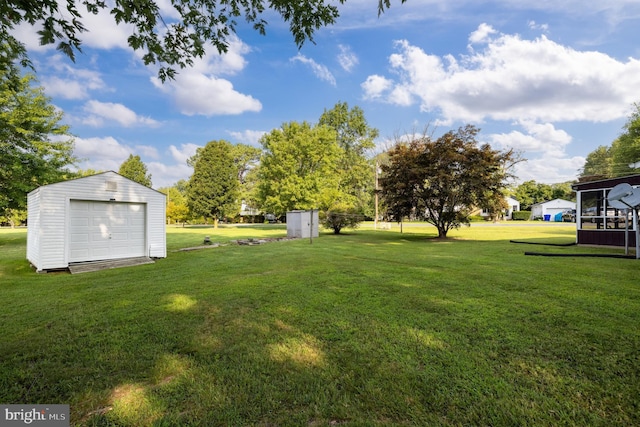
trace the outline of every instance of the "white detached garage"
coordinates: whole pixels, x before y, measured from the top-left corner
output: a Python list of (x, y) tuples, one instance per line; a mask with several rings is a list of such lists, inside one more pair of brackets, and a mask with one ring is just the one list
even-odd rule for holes
[(28, 210), (27, 258), (38, 271), (66, 268), (72, 263), (140, 257), (166, 258), (165, 195), (113, 172), (108, 172), (43, 186), (32, 191), (27, 195)]

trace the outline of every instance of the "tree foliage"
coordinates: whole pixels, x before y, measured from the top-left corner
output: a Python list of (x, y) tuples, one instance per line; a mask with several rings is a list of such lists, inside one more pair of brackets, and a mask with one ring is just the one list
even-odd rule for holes
[(378, 130), (369, 126), (365, 118), (363, 110), (357, 106), (350, 109), (346, 101), (337, 104), (330, 110), (325, 110), (319, 120), (319, 125), (326, 125), (335, 130), (337, 143), (341, 150), (337, 166), (337, 171), (340, 180), (338, 188), (341, 194), (341, 199), (339, 203), (350, 205), (349, 209), (353, 209), (361, 213), (370, 209), (371, 199), (373, 193), (374, 177), (374, 166), (367, 157), (367, 151), (375, 147), (374, 139), (378, 137)]
[(425, 135), (406, 144), (397, 145), (389, 153), (389, 163), (382, 166), (383, 175), (381, 180), (382, 194), (397, 220), (399, 215), (405, 215), (410, 211), (414, 212), (436, 227), (439, 237), (446, 237), (448, 231), (468, 222), (468, 217), (473, 207), (483, 205), (502, 192), (506, 185), (508, 174), (508, 166), (512, 164), (515, 156), (512, 150), (503, 152), (493, 150), (486, 144), (479, 147), (475, 138), (480, 130), (470, 124), (455, 131), (449, 131), (435, 141)]
[(522, 210), (530, 210), (532, 205), (556, 199), (575, 200), (575, 193), (571, 188), (571, 182), (551, 184), (539, 183), (533, 180), (529, 180), (524, 182), (517, 186), (513, 192), (513, 197), (519, 201)]
[(336, 165), (339, 158), (340, 149), (336, 141), (335, 131), (327, 126), (312, 126), (308, 123), (289, 122), (263, 136), (261, 140), (263, 151), (258, 176), (258, 186), (257, 197), (265, 211), (280, 216), (293, 209), (307, 209), (316, 208), (324, 210), (334, 202), (339, 194), (338, 186), (339, 178), (336, 172)]
[(185, 223), (190, 217), (190, 212), (188, 207), (186, 194), (187, 190), (188, 182), (184, 180), (180, 180), (171, 187), (160, 188), (159, 191), (166, 195), (167, 197), (166, 217), (169, 224), (173, 223)]
[(328, 210), (320, 213), (320, 221), (324, 228), (333, 230), (333, 234), (340, 234), (343, 228), (357, 228), (364, 218), (363, 215), (353, 208), (348, 206), (337, 204)]
[(589, 181), (623, 176), (636, 173), (637, 169), (634, 164), (640, 161), (640, 103), (633, 104), (634, 109), (628, 118), (624, 126), (621, 134), (609, 147), (605, 146), (601, 146), (587, 155), (586, 162), (580, 173), (580, 181)]
[[(420, 150), (418, 146), (411, 147), (410, 144), (398, 143), (395, 147), (386, 152), (386, 159), (381, 164), (380, 168), (383, 174), (379, 180), (379, 184), (382, 188), (378, 190), (385, 208), (386, 215), (400, 224), (404, 218), (411, 216), (416, 206), (414, 182), (416, 178), (417, 167), (419, 167)], [(416, 145), (421, 140), (415, 140)]]
[(488, 215), (491, 220), (495, 221), (499, 220), (505, 210), (509, 209), (509, 205), (507, 201), (503, 192), (493, 192), (488, 194), (486, 198), (481, 207), (486, 211)]
[(22, 209), (26, 204), (26, 194), (39, 186), (63, 180), (71, 173), (67, 168), (77, 160), (73, 154), (74, 143), (67, 126), (60, 123), (63, 115), (50, 103), (50, 99), (45, 96), (42, 88), (34, 85), (35, 77), (29, 74), (22, 76), (13, 62), (20, 57), (3, 38), (0, 32), (0, 214), (7, 209)]
[(246, 183), (248, 173), (259, 165), (260, 157), (262, 152), (260, 148), (255, 147), (245, 144), (236, 144), (232, 146), (232, 155), (236, 166), (238, 170), (238, 179), (241, 184)]
[(198, 149), (194, 163), (194, 171), (187, 188), (187, 203), (193, 215), (213, 219), (215, 224), (224, 217), (235, 215), (238, 209), (238, 199), (239, 191), (238, 170), (232, 152), (232, 146), (229, 142), (222, 140), (208, 142), (205, 147)]
[(257, 183), (256, 176), (262, 150), (259, 148), (244, 144), (236, 144), (232, 146), (232, 153), (238, 172), (238, 180), (240, 184), (240, 193), (239, 197), (250, 207), (255, 207), (255, 188)]
[(612, 175), (611, 168), (611, 158), (610, 147), (600, 146), (598, 148), (587, 155), (584, 167), (582, 169), (580, 174), (581, 180), (595, 180), (604, 179)]
[[(315, 31), (336, 21), (339, 15), (337, 6), (326, 0), (272, 0), (268, 2), (261, 0), (185, 0), (168, 3), (151, 0), (138, 1), (70, 0), (63, 2), (52, 0), (7, 0), (0, 3), (0, 31), (6, 31), (24, 22), (37, 26), (41, 45), (57, 43), (58, 49), (73, 60), (76, 51), (81, 51), (82, 33), (87, 31), (84, 21), (87, 14), (97, 14), (104, 10), (109, 12), (117, 24), (132, 28), (127, 42), (133, 50), (140, 50), (145, 64), (160, 64), (158, 75), (162, 81), (175, 76), (175, 67), (183, 68), (192, 65), (195, 58), (204, 56), (207, 44), (213, 45), (219, 53), (227, 52), (230, 37), (235, 33), (240, 19), (245, 21), (261, 34), (265, 34), (267, 22), (263, 16), (269, 9), (277, 14), (287, 23), (298, 47), (302, 46), (305, 41), (312, 41)], [(379, 0), (378, 9), (380, 13), (390, 6), (390, 0)]]
[(12, 228), (13, 228), (23, 223), (27, 220), (27, 209), (6, 209), (3, 214), (0, 214), (0, 225), (8, 224)]
[(130, 154), (128, 158), (122, 163), (119, 169), (119, 174), (143, 185), (148, 187), (152, 187), (151, 175), (148, 171), (146, 165), (142, 161), (139, 155)]
[(640, 161), (640, 102), (633, 105), (635, 109), (630, 115), (623, 128), (624, 132), (612, 143), (611, 150), (611, 171), (613, 177), (628, 175), (635, 172), (635, 167), (629, 166)]

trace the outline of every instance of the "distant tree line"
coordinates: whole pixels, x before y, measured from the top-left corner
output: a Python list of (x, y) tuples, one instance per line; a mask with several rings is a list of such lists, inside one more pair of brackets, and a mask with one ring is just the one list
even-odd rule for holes
[[(380, 132), (367, 123), (363, 110), (340, 101), (332, 108), (323, 112), (316, 123), (290, 121), (265, 134), (257, 147), (221, 140), (211, 141), (197, 151), (187, 162), (193, 169), (192, 176), (162, 190), (167, 196), (167, 218), (172, 222), (231, 221), (242, 220), (240, 213), (250, 221), (264, 218), (265, 213), (279, 218), (291, 209), (319, 209), (326, 227), (339, 234), (343, 228), (356, 227), (363, 218), (383, 219), (401, 222), (408, 218), (424, 219), (436, 226), (441, 237), (445, 237), (448, 231), (467, 223), (472, 209), (481, 208), (496, 216), (506, 207), (504, 199), (507, 194), (519, 200), (522, 210), (530, 209), (533, 204), (557, 198), (574, 199), (571, 183), (545, 184), (528, 181), (511, 188), (513, 166), (522, 160), (513, 150), (499, 151), (478, 142), (479, 129), (470, 125), (451, 130), (436, 138), (426, 133), (398, 138), (391, 148), (374, 156), (375, 140)], [(26, 194), (39, 186), (98, 172), (91, 170), (74, 170), (73, 139), (58, 110), (53, 107), (31, 74), (23, 75), (15, 64), (20, 56), (0, 36), (0, 44), (6, 54), (0, 58), (0, 224), (18, 224), (26, 219)], [(606, 177), (634, 171), (632, 163), (640, 160), (640, 107), (637, 103), (622, 132), (609, 148), (601, 147), (588, 156), (581, 178)], [(131, 154), (120, 166), (119, 173), (151, 188), (151, 175), (139, 155)]]

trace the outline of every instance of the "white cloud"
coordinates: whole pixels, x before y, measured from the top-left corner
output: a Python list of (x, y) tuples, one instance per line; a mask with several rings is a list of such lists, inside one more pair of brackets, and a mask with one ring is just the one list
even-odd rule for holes
[(85, 86), (81, 81), (65, 79), (56, 76), (52, 76), (43, 79), (42, 84), (48, 96), (55, 97), (60, 97), (64, 99), (86, 99), (89, 95), (86, 84)]
[(333, 86), (336, 86), (336, 81), (333, 75), (325, 65), (319, 64), (312, 59), (308, 58), (301, 54), (297, 54), (296, 56), (291, 58), (290, 61), (297, 61), (309, 66), (312, 70), (315, 76), (322, 80), (327, 82)]
[(183, 70), (174, 81), (161, 83), (157, 79), (153, 78), (154, 85), (172, 96), (181, 112), (186, 115), (202, 115), (206, 116), (240, 114), (246, 112), (259, 112), (262, 108), (262, 104), (252, 96), (243, 94), (235, 90), (232, 83), (227, 80), (189, 70)]
[(528, 23), (529, 28), (535, 30), (540, 30), (545, 33), (548, 32), (549, 28), (548, 24), (539, 24), (532, 20), (531, 19)]
[(171, 186), (181, 179), (187, 180), (193, 172), (193, 169), (185, 164), (172, 165), (168, 165), (158, 162), (151, 162), (147, 164), (147, 168), (152, 177), (152, 183), (154, 188), (159, 188)]
[(393, 80), (391, 80), (379, 75), (372, 75), (367, 78), (367, 80), (361, 84), (361, 86), (364, 92), (364, 98), (369, 100), (382, 98), (384, 94), (392, 88), (394, 83)]
[(493, 145), (497, 145), (502, 148), (512, 148), (519, 151), (536, 152), (540, 152), (545, 153), (548, 157), (560, 156), (564, 157), (566, 146), (571, 143), (572, 137), (566, 132), (560, 129), (556, 129), (554, 125), (550, 123), (544, 123), (544, 124), (528, 122), (519, 123), (525, 129), (526, 133), (515, 131), (505, 134), (492, 134), (487, 136)]
[(488, 42), (490, 39), (489, 37), (497, 32), (493, 27), (485, 23), (481, 23), (478, 29), (470, 34), (469, 39), (470, 43), (475, 44)]
[(238, 142), (250, 145), (257, 147), (261, 147), (259, 141), (262, 136), (268, 132), (265, 131), (245, 130), (240, 132), (231, 131), (227, 132)]
[(168, 153), (175, 164), (170, 164), (158, 162), (151, 162), (147, 165), (149, 171), (152, 175), (153, 187), (157, 188), (170, 186), (182, 179), (188, 179), (193, 172), (193, 168), (187, 165), (187, 160), (195, 154), (197, 149), (202, 146), (191, 143), (186, 143), (179, 146), (171, 145), (168, 149)]
[(91, 100), (86, 103), (82, 109), (89, 115), (83, 119), (83, 123), (92, 126), (100, 126), (104, 124), (105, 120), (115, 122), (124, 127), (130, 127), (138, 125), (155, 127), (160, 123), (150, 118), (140, 116), (122, 104), (116, 103), (107, 103)]
[(138, 145), (134, 147), (136, 152), (137, 153), (143, 157), (148, 158), (157, 159), (160, 157), (156, 147), (145, 145)]
[[(102, 10), (96, 15), (88, 12), (80, 6), (78, 10), (83, 16), (79, 19), (87, 30), (78, 34), (82, 43), (81, 47), (90, 47), (102, 49), (123, 48), (128, 48), (127, 38), (134, 32), (134, 26), (127, 24), (116, 24), (113, 16), (108, 9)], [(13, 30), (11, 32), (17, 39), (24, 43), (29, 51), (45, 51), (55, 49), (59, 41), (57, 40), (52, 44), (40, 45), (40, 36), (36, 33), (44, 27), (40, 24), (33, 25), (26, 23), (22, 23)], [(58, 16), (71, 21), (72, 18), (66, 10), (66, 5), (64, 1), (59, 1), (58, 12)], [(76, 54), (82, 54), (77, 51)]]
[[(186, 144), (181, 145), (183, 152), (178, 156), (173, 156), (175, 160), (185, 160), (174, 165), (169, 165), (156, 161), (146, 162), (144, 158), (160, 158), (155, 147), (140, 145), (133, 148), (111, 137), (95, 138), (76, 138), (74, 154), (81, 159), (91, 159), (81, 161), (78, 166), (81, 169), (93, 169), (99, 171), (113, 170), (117, 172), (124, 161), (132, 154), (141, 156), (152, 176), (153, 187), (157, 188), (171, 185), (181, 179), (188, 179), (192, 172), (191, 168), (186, 165), (186, 157), (195, 152), (196, 145)], [(173, 147), (177, 152), (181, 152)]]
[(345, 45), (340, 44), (338, 47), (340, 51), (337, 58), (340, 65), (346, 72), (351, 72), (354, 68), (359, 62), (358, 57), (352, 52), (350, 47)]
[[(222, 54), (218, 54), (216, 49), (213, 53), (207, 55), (204, 60), (195, 61), (196, 69), (204, 73), (209, 73), (217, 75), (222, 74), (233, 75), (244, 69), (247, 63), (243, 55), (245, 55), (251, 52), (251, 48), (240, 40), (237, 36), (233, 35), (228, 37), (229, 46), (227, 52)], [(202, 68), (198, 67), (202, 64)]]
[(129, 24), (116, 24), (114, 17), (108, 10), (102, 10), (96, 15), (87, 12), (83, 16), (82, 21), (88, 30), (81, 35), (83, 46), (87, 46), (100, 49), (129, 48), (127, 40), (130, 35), (134, 33), (134, 27)]
[(117, 171), (121, 165), (133, 151), (130, 147), (122, 144), (112, 137), (99, 138), (75, 138), (74, 154), (81, 159), (92, 159), (81, 161), (79, 166), (83, 169), (92, 169), (100, 171), (112, 170)]
[(531, 180), (541, 183), (546, 183), (550, 184), (575, 180), (578, 170), (584, 166), (585, 158), (580, 156), (570, 157), (561, 157), (541, 156), (541, 157), (530, 159), (525, 162), (517, 164), (514, 172), (520, 182)]
[(108, 89), (99, 72), (87, 69), (77, 68), (68, 64), (63, 56), (57, 54), (49, 57), (46, 66), (53, 72), (41, 80), (47, 94), (52, 97), (57, 96), (66, 99), (85, 99), (89, 97), (90, 91), (103, 91)]
[(182, 165), (182, 164), (186, 165), (188, 159), (196, 154), (197, 149), (203, 147), (197, 144), (189, 143), (181, 144), (179, 148), (173, 145), (170, 145), (169, 150), (171, 156), (178, 164)]
[(444, 64), (440, 57), (428, 54), (406, 41), (396, 42), (398, 52), (389, 56), (389, 63), (398, 77), (394, 81), (375, 75), (369, 77), (362, 85), (366, 96), (405, 106), (409, 98), (419, 100), (422, 111), (439, 111), (443, 120), (456, 120), (468, 122), (480, 122), (486, 119), (528, 121), (583, 121), (603, 122), (625, 117), (629, 105), (636, 100), (640, 89), (640, 61), (631, 57), (624, 63), (600, 52), (575, 50), (556, 43), (543, 36), (534, 40), (523, 40), (519, 36), (500, 34), (491, 39), (491, 31), (481, 25), (474, 39), (486, 43), (484, 49), (459, 58), (446, 57), (448, 64)]
[(562, 129), (557, 129), (552, 123), (537, 123), (524, 121), (518, 124), (523, 129), (525, 133), (515, 130), (509, 133), (491, 134), (486, 137), (493, 147), (504, 149), (513, 149), (519, 152), (525, 152), (527, 161), (517, 164), (514, 171), (519, 181), (533, 180), (546, 183), (554, 183), (575, 180), (578, 171), (584, 164), (585, 158), (580, 156), (568, 157), (565, 150), (572, 140), (571, 136)]
[(188, 115), (202, 115), (207, 116), (241, 114), (245, 112), (259, 112), (262, 108), (260, 101), (250, 96), (236, 91), (230, 81), (217, 77), (221, 74), (236, 74), (247, 65), (242, 55), (248, 53), (250, 48), (235, 37), (231, 37), (229, 51), (223, 55), (215, 53), (205, 55), (204, 57), (195, 59), (192, 67), (182, 69), (174, 80), (163, 83), (156, 77), (151, 78), (152, 84), (163, 92), (172, 96), (181, 113)]

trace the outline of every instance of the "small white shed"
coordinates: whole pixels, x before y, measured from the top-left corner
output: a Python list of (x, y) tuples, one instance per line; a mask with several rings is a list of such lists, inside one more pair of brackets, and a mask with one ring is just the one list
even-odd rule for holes
[(72, 263), (139, 257), (166, 258), (166, 195), (122, 176), (112, 171), (86, 177), (42, 186), (29, 193), (27, 197), (28, 207), (27, 258), (38, 271), (66, 268)]
[(562, 199), (555, 199), (549, 201), (538, 203), (531, 206), (531, 215), (532, 219), (541, 218), (547, 221), (563, 221), (560, 219), (556, 220), (556, 216), (565, 210), (572, 209), (576, 209), (576, 203)]
[(319, 231), (318, 223), (319, 221), (318, 210), (313, 210), (309, 211), (303, 210), (288, 211), (286, 215), (287, 231), (287, 238), (301, 238), (318, 237)]

